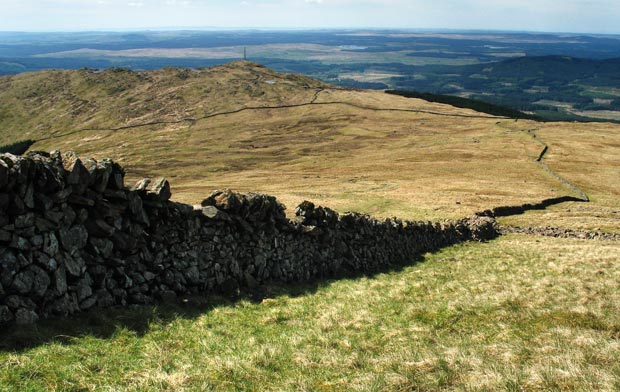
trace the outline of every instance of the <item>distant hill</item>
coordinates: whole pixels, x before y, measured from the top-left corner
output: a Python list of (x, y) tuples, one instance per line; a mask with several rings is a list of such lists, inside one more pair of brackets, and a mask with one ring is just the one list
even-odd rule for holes
[(608, 59), (588, 59), (563, 56), (545, 56), (533, 57), (525, 56), (491, 64), (480, 64), (473, 66), (467, 66), (461, 67), (471, 74), (480, 73), (493, 77), (518, 78), (532, 80), (563, 81), (568, 82), (578, 80), (588, 84), (604, 86), (610, 83), (615, 84), (620, 83), (620, 75), (618, 71), (620, 67), (620, 58)]
[(189, 69), (167, 68), (156, 71), (134, 71), (124, 68), (112, 68), (101, 71), (91, 69), (69, 70), (53, 70), (0, 77), (0, 144), (7, 144), (26, 139), (38, 140), (71, 130), (82, 129), (105, 129), (132, 126), (137, 124), (172, 123), (189, 118), (198, 118), (209, 113), (233, 111), (243, 106), (285, 105), (303, 102), (314, 93), (314, 89), (323, 88), (325, 84), (304, 76), (289, 74), (279, 74), (257, 64), (246, 62), (238, 62), (231, 65), (212, 68)]
[(532, 112), (546, 119), (575, 120), (593, 120), (586, 117), (599, 117), (601, 111), (618, 111), (616, 118), (610, 113), (605, 118), (620, 120), (620, 58), (606, 59), (586, 59), (561, 56), (548, 56), (532, 57), (526, 56), (492, 63), (458, 66), (435, 66), (421, 67), (419, 73), (424, 74), (424, 78), (404, 77), (392, 79), (399, 88), (441, 94), (458, 95), (499, 105), (522, 111)]
[(0, 75), (6, 75), (53, 69), (106, 69), (120, 67), (136, 70), (158, 70), (168, 67), (200, 68), (221, 65), (243, 58), (246, 48), (249, 59), (281, 72), (299, 73), (328, 83), (346, 87), (383, 90), (394, 89), (453, 96), (480, 101), (535, 115), (547, 120), (594, 121), (612, 120), (620, 121), (620, 40), (617, 36), (572, 34), (497, 32), (459, 32), (365, 31), (332, 30), (324, 31), (165, 31), (44, 33), (0, 33)]

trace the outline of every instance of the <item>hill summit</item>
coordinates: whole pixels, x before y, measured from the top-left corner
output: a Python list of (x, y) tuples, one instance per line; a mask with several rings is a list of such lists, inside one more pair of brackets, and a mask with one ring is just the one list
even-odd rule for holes
[(38, 140), (63, 131), (77, 129), (108, 129), (147, 123), (180, 121), (189, 118), (198, 118), (211, 113), (235, 110), (244, 106), (281, 105), (303, 102), (307, 91), (325, 87), (323, 83), (302, 76), (281, 74), (247, 61), (239, 61), (226, 65), (212, 68), (190, 69), (166, 68), (156, 71), (134, 71), (124, 68), (112, 68), (101, 71), (92, 69), (43, 71), (0, 78), (0, 119), (2, 126), (0, 133), (0, 144), (14, 141), (16, 136)]

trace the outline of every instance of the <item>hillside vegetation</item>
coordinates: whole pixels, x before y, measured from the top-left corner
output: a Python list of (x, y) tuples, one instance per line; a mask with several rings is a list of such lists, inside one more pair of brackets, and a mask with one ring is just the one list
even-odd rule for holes
[[(394, 391), (413, 390), (617, 390), (620, 386), (619, 337), (620, 242), (612, 240), (563, 239), (510, 233), (488, 243), (470, 243), (446, 249), (377, 275), (339, 280), (325, 280), (298, 286), (273, 286), (239, 298), (187, 298), (184, 303), (99, 312), (67, 320), (47, 321), (34, 327), (2, 332), (0, 350), (0, 390), (326, 390)], [(164, 176), (171, 180), (173, 199), (196, 204), (216, 188), (274, 194), (291, 209), (304, 198), (340, 211), (353, 210), (375, 215), (427, 220), (462, 217), (493, 207), (518, 205), (585, 192), (591, 202), (571, 202), (500, 219), (503, 225), (540, 226), (620, 232), (620, 125), (605, 123), (547, 123), (498, 117), (452, 106), (372, 91), (342, 89), (295, 75), (280, 74), (246, 61), (220, 67), (196, 70), (171, 69), (149, 72), (110, 70), (49, 71), (0, 78), (0, 145), (33, 139), (31, 150), (73, 150), (84, 156), (111, 157), (127, 168), (128, 183), (145, 176)]]
[(591, 121), (596, 118), (620, 121), (620, 95), (618, 95), (620, 58), (602, 59), (590, 59), (565, 56), (524, 56), (498, 62), (457, 66), (426, 66), (417, 71), (425, 77), (421, 78), (410, 75), (392, 79), (393, 83), (402, 89), (411, 89), (419, 91), (462, 96), (533, 113), (546, 120)]
[[(535, 162), (542, 149), (538, 139), (550, 143), (548, 160), (552, 167), (568, 167), (561, 174), (577, 183), (595, 201), (587, 206), (564, 204), (556, 209), (588, 209), (588, 214), (572, 220), (558, 211), (558, 225), (616, 230), (618, 188), (614, 185), (620, 163), (618, 126), (611, 124), (539, 123), (532, 121), (499, 118), (465, 109), (372, 91), (348, 90), (331, 86), (301, 76), (277, 73), (250, 62), (236, 62), (225, 66), (196, 70), (168, 68), (160, 71), (136, 72), (123, 69), (64, 71), (47, 71), (0, 78), (1, 120), (0, 145), (30, 139), (37, 140), (31, 150), (71, 149), (98, 158), (111, 157), (127, 167), (130, 181), (146, 176), (163, 175), (171, 180), (175, 199), (196, 204), (215, 188), (231, 188), (242, 191), (259, 191), (275, 195), (291, 207), (306, 198), (339, 210), (356, 210), (382, 216), (394, 215), (414, 219), (456, 218), (499, 205), (514, 205), (572, 194)], [(545, 218), (545, 223), (554, 223), (555, 216)]]
[(99, 312), (66, 321), (57, 321), (5, 334), (0, 342), (0, 390), (40, 391), (111, 390), (142, 391), (256, 391), (275, 390), (298, 391), (457, 391), (589, 390), (612, 391), (620, 388), (620, 351), (617, 344), (620, 331), (618, 243), (568, 240), (512, 235), (486, 244), (474, 243), (447, 249), (426, 257), (424, 262), (399, 270), (368, 277), (287, 288), (272, 288), (266, 299), (258, 302), (249, 297), (236, 302), (222, 298), (192, 299), (183, 304)]

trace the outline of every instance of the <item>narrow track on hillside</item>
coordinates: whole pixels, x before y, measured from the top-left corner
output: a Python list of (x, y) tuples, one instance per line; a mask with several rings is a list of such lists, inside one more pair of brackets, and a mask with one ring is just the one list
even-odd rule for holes
[(113, 132), (150, 126), (167, 125), (174, 125), (188, 122), (192, 124), (200, 121), (218, 117), (236, 114), (247, 111), (275, 110), (297, 108), (311, 106), (319, 106), (342, 105), (348, 106), (364, 110), (376, 111), (417, 113), (434, 115), (446, 117), (489, 119), (508, 119), (507, 117), (503, 117), (480, 115), (472, 115), (451, 113), (447, 113), (418, 109), (394, 108), (382, 108), (366, 106), (344, 101), (316, 102), (320, 93), (326, 89), (318, 89), (315, 93), (311, 101), (305, 103), (284, 105), (262, 106), (246, 106), (233, 110), (214, 113), (195, 118), (188, 117), (177, 120), (163, 121), (155, 121), (128, 125), (119, 127), (109, 128), (85, 128), (61, 134), (50, 135), (49, 137), (39, 139), (36, 141), (45, 141), (64, 137), (83, 132), (109, 131)]
[[(520, 130), (518, 131), (527, 135), (542, 147), (542, 149), (535, 162), (565, 187), (569, 189), (576, 194), (577, 194), (580, 201), (589, 202), (590, 200), (586, 193), (579, 187), (557, 173), (544, 161), (551, 148), (534, 132), (539, 129), (530, 129), (526, 130)], [(509, 131), (515, 131), (507, 127), (500, 123), (497, 123), (499, 127)]]
[(534, 133), (537, 129), (532, 129), (530, 130), (524, 131), (533, 139), (543, 147), (541, 152), (538, 157), (536, 162), (540, 165), (550, 174), (559, 181), (566, 187), (570, 189), (575, 193), (585, 202), (589, 202), (590, 200), (586, 193), (579, 187), (557, 173), (546, 163), (544, 159), (549, 151), (550, 147)]
[[(550, 152), (550, 147), (534, 133), (537, 129), (519, 130), (519, 132), (526, 134), (543, 147), (541, 151), (536, 159), (536, 163), (540, 166), (564, 186), (580, 197), (566, 196), (543, 200), (542, 202), (534, 204), (525, 204), (517, 206), (503, 206), (477, 213), (477, 215), (488, 216), (495, 218), (519, 215), (530, 210), (543, 210), (550, 206), (568, 202), (589, 202), (590, 200), (586, 193), (580, 188), (551, 169), (545, 161), (545, 157)], [(527, 227), (500, 225), (499, 228), (501, 234), (516, 233), (563, 238), (591, 240), (603, 240), (620, 241), (620, 234), (604, 232), (597, 230), (587, 230), (563, 228), (547, 226), (545, 227), (539, 227), (525, 226)], [(514, 131), (500, 123), (496, 124), (505, 130)]]

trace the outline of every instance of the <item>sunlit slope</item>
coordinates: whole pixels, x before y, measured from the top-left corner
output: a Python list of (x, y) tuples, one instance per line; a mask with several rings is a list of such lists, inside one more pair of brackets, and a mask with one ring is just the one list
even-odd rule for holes
[(512, 217), (502, 220), (507, 223), (525, 226), (538, 222), (538, 224), (551, 224), (561, 227), (568, 227), (620, 232), (620, 126), (601, 123), (551, 123), (543, 124), (532, 122), (520, 122), (518, 127), (513, 125), (514, 129), (527, 130), (550, 147), (545, 159), (548, 165), (556, 172), (586, 192), (590, 199), (590, 203), (565, 203), (551, 207), (544, 211), (532, 211), (522, 216)]
[(252, 63), (240, 62), (227, 66), (192, 70), (168, 68), (158, 71), (134, 72), (121, 68), (114, 68), (102, 71), (84, 69), (72, 71), (48, 71), (22, 74), (0, 78), (0, 119), (2, 126), (0, 133), (0, 143), (14, 139), (16, 132), (20, 137), (37, 139), (71, 130), (84, 129), (103, 129), (155, 122), (171, 122), (200, 117), (213, 113), (232, 110), (245, 106), (294, 104), (309, 101), (317, 88), (324, 84), (303, 76), (279, 74)]
[[(559, 214), (529, 224), (565, 223), (570, 226), (601, 227), (596, 214), (620, 209), (620, 202), (613, 178), (619, 178), (620, 126), (611, 124), (547, 124), (498, 118), (464, 109), (370, 91), (342, 90), (304, 77), (280, 74), (246, 61), (203, 70), (168, 69), (154, 72), (104, 71), (71, 71), (36, 73), (0, 79), (0, 99), (3, 104), (0, 134), (4, 143), (30, 137), (39, 140), (31, 149), (72, 149), (83, 155), (113, 158), (127, 167), (130, 182), (144, 176), (163, 175), (171, 180), (175, 200), (196, 203), (215, 188), (231, 188), (242, 191), (258, 191), (273, 194), (291, 207), (306, 198), (340, 210), (356, 210), (382, 216), (393, 215), (417, 220), (458, 217), (496, 206), (520, 204), (573, 194), (535, 162), (543, 147), (527, 130), (536, 129), (535, 133), (550, 146), (546, 163), (594, 197), (587, 217), (568, 221)], [(604, 228), (620, 227), (617, 214), (609, 212)], [(16, 108), (8, 117), (7, 107)], [(75, 109), (80, 101), (85, 109)]]

